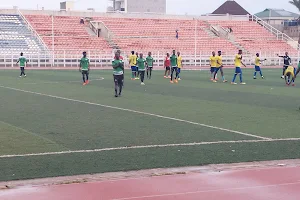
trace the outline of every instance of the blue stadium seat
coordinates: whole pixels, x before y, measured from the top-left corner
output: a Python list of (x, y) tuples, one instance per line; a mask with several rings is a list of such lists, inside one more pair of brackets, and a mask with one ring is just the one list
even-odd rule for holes
[(27, 27), (25, 23), (19, 15), (16, 15), (0, 14), (0, 53), (3, 54), (19, 53), (22, 52), (29, 54), (37, 54), (38, 52), (42, 52), (43, 46)]

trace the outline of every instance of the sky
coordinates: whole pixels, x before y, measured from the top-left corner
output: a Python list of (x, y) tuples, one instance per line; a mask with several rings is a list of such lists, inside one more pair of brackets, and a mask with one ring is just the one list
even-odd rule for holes
[[(167, 14), (175, 14), (182, 15), (186, 14), (191, 15), (199, 15), (204, 14), (211, 13), (223, 3), (227, 0), (208, 0), (209, 4), (204, 0), (167, 0)], [(298, 13), (299, 11), (287, 2), (290, 0), (236, 0), (239, 4), (252, 14), (262, 11), (267, 8), (271, 8), (284, 9), (293, 12)], [(8, 1), (4, 0), (0, 0), (0, 8), (8, 7), (17, 6), (22, 9), (35, 9), (43, 7), (48, 10), (58, 10), (60, 5), (59, 3), (66, 0), (10, 0)], [(108, 5), (108, 0), (75, 0), (75, 10), (85, 10), (88, 8), (95, 8), (99, 12), (105, 12)]]

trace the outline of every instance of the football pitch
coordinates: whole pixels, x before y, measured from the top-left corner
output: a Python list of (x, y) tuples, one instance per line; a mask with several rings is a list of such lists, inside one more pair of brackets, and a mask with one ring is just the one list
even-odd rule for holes
[[(252, 80), (253, 69), (244, 70), (244, 80), (248, 85), (231, 85), (227, 83), (211, 83), (208, 71), (182, 71), (181, 76), (182, 80), (177, 84), (170, 84), (168, 80), (163, 78), (163, 71), (154, 71), (151, 80), (145, 80), (145, 86), (141, 86), (139, 80), (131, 81), (129, 70), (125, 74), (125, 85), (122, 97), (114, 98), (112, 70), (91, 70), (89, 86), (81, 86), (81, 74), (75, 70), (27, 70), (27, 78), (18, 78), (19, 70), (1, 70), (0, 79), (0, 181), (50, 177), (145, 169), (203, 165), (210, 164), (300, 158), (300, 133), (299, 129), (300, 115), (299, 107), (300, 103), (299, 86), (287, 87), (281, 78), (281, 69), (264, 69), (265, 79)], [(230, 83), (234, 70), (228, 68), (225, 72)], [(296, 85), (300, 83), (296, 79)]]

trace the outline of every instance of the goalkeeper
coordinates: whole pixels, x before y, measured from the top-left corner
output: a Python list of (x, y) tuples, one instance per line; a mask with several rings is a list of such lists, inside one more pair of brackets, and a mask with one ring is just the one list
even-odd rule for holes
[(117, 51), (117, 53), (115, 53), (115, 58), (112, 62), (113, 71), (113, 75), (115, 87), (115, 97), (117, 97), (121, 96), (123, 86), (124, 78), (124, 64), (122, 60), (120, 60), (120, 55)]
[(80, 64), (79, 71), (82, 73), (83, 85), (87, 85), (89, 82), (89, 73), (90, 69), (89, 64), (89, 58), (88, 60), (86, 52), (83, 52), (83, 56), (80, 61)]

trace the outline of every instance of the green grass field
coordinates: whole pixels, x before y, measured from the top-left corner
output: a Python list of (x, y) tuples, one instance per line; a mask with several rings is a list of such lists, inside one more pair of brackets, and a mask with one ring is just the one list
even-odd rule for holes
[[(131, 81), (127, 71), (123, 96), (119, 98), (114, 98), (112, 71), (91, 71), (91, 85), (81, 86), (81, 76), (77, 71), (47, 71), (41, 70), (27, 71), (28, 78), (18, 78), (19, 70), (2, 70), (0, 76), (0, 181), (23, 179), (120, 171), (167, 167), (191, 166), (208, 164), (300, 158), (300, 133), (299, 129), (300, 115), (299, 87), (287, 87), (280, 78), (281, 69), (264, 70), (266, 79), (252, 80), (252, 70), (244, 70), (244, 79), (247, 85), (234, 85), (210, 82), (208, 71), (183, 71), (181, 75), (182, 79), (179, 84), (171, 84), (162, 77), (162, 71), (154, 72), (152, 80), (145, 80), (146, 86), (141, 86), (139, 81)], [(232, 69), (225, 71), (229, 80), (232, 79)]]

